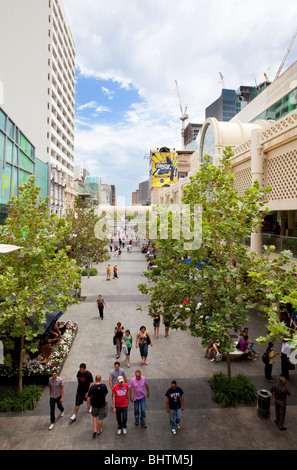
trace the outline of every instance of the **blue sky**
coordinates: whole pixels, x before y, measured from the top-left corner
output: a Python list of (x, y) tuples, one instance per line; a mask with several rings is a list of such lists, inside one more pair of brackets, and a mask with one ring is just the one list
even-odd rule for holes
[(98, 78), (81, 76), (79, 70), (77, 70), (76, 91), (76, 123), (78, 128), (91, 125), (95, 122), (107, 123), (111, 125), (115, 125), (125, 119), (125, 115), (132, 103), (140, 103), (141, 99), (137, 91), (134, 87), (124, 88), (117, 82), (115, 82), (111, 79), (107, 80)]
[[(222, 85), (219, 73), (223, 74), (225, 88), (236, 89), (241, 85), (254, 85), (264, 80), (264, 72), (273, 80), (296, 28), (297, 2), (273, 0), (269, 2), (254, 0), (172, 0), (67, 0), (62, 0), (76, 45), (76, 108), (75, 165), (85, 166), (93, 176), (101, 176), (102, 184), (115, 184), (118, 196), (125, 197), (126, 204), (130, 204), (132, 192), (138, 189), (138, 184), (149, 178), (149, 165), (146, 157), (152, 149), (164, 146), (181, 149), (181, 115), (175, 83), (177, 79), (183, 107), (187, 106), (190, 122), (203, 124), (205, 117), (205, 108), (220, 96)], [(284, 66), (283, 71), (295, 61), (297, 56), (297, 39)]]

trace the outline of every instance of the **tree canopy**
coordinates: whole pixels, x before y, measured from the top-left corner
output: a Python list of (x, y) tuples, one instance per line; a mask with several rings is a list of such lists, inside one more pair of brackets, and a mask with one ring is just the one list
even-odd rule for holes
[[(17, 251), (0, 255), (0, 334), (6, 350), (13, 350), (17, 341), (20, 345), (20, 354), (19, 371), (21, 375), (21, 356), (23, 352), (36, 350), (36, 345), (34, 341), (40, 333), (40, 328), (45, 321), (46, 313), (60, 310), (64, 312), (68, 305), (76, 302), (73, 292), (79, 287), (80, 272), (74, 260), (69, 259), (67, 254), (68, 248), (60, 248), (61, 241), (66, 235), (69, 229), (66, 225), (64, 220), (50, 214), (48, 207), (48, 200), (39, 197), (40, 188), (35, 185), (34, 177), (30, 177), (29, 181), (19, 188), (19, 197), (9, 201), (9, 213), (4, 225), (0, 227), (0, 243), (16, 245), (22, 248)], [(8, 364), (10, 357), (7, 353), (5, 359)]]
[[(275, 292), (279, 299), (285, 292), (279, 277), (275, 274), (273, 292), (268, 292), (266, 284), (254, 281), (265, 265), (267, 273), (271, 262), (264, 256), (258, 261), (255, 253), (251, 253), (245, 243), (246, 239), (261, 226), (266, 212), (266, 200), (269, 189), (261, 190), (258, 180), (241, 195), (234, 187), (234, 175), (231, 170), (231, 161), (232, 153), (230, 148), (226, 148), (218, 166), (212, 165), (207, 155), (199, 171), (191, 180), (184, 192), (183, 203), (192, 208), (196, 205), (201, 207), (201, 219), (202, 241), (200, 247), (188, 251), (184, 236), (172, 238), (172, 213), (168, 212), (169, 228), (168, 238), (157, 240), (158, 254), (154, 263), (158, 266), (157, 276), (152, 268), (144, 273), (153, 283), (139, 285), (140, 291), (149, 295), (150, 301), (149, 310), (152, 315), (155, 310), (166, 316), (172, 328), (189, 329), (192, 335), (202, 338), (202, 346), (207, 346), (215, 341), (220, 341), (220, 351), (228, 353), (234, 349), (234, 340), (231, 335), (240, 331), (249, 319), (249, 309), (260, 307), (264, 311), (264, 303), (268, 313), (276, 299)], [(288, 273), (282, 273), (286, 280), (285, 287), (289, 289), (293, 282)], [(283, 255), (278, 264), (279, 269), (282, 262), (289, 262)]]

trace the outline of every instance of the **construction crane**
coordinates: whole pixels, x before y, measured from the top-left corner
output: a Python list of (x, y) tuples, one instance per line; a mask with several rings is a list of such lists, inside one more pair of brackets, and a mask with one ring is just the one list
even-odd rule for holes
[(279, 76), (280, 75), (284, 65), (286, 61), (292, 47), (294, 42), (297, 35), (297, 28), (291, 40), (288, 48), (287, 49), (283, 59), (277, 72), (274, 80), (276, 80)]
[(188, 118), (189, 117), (187, 113), (187, 104), (185, 107), (184, 112), (182, 107), (181, 100), (178, 85), (177, 80), (175, 80), (176, 85), (176, 89), (178, 96), (180, 106), (181, 114), (181, 118), (180, 118), (182, 122), (181, 132), (182, 140), (182, 150), (186, 149), (185, 148), (185, 122)]

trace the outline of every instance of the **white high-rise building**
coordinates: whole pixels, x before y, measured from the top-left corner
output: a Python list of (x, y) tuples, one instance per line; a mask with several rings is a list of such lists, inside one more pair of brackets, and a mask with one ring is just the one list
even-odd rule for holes
[[(52, 180), (51, 174), (52, 168), (62, 171), (63, 186), (70, 191), (73, 180), (74, 158), (74, 116), (75, 94), (75, 45), (61, 0), (0, 0), (0, 85), (3, 90), (2, 97), (2, 106), (11, 117), (23, 130), (35, 147), (35, 155), (41, 160), (49, 164), (49, 176)], [(63, 212), (62, 202), (55, 204), (61, 207), (51, 207), (52, 211), (59, 214)]]

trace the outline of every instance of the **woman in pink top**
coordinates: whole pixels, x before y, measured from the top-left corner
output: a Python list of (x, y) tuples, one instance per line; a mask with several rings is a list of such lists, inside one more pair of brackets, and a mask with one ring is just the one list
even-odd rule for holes
[(243, 353), (247, 354), (249, 360), (250, 359), (251, 359), (255, 361), (257, 360), (254, 355), (251, 349), (250, 348), (248, 341), (248, 337), (246, 334), (242, 339), (240, 343), (240, 349)]

